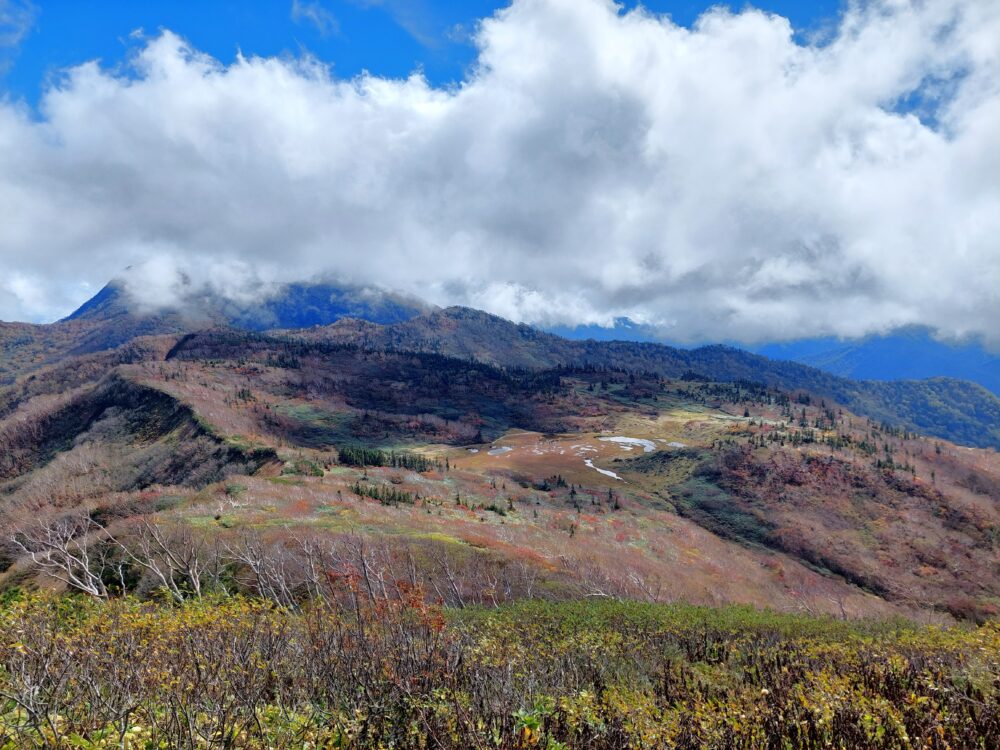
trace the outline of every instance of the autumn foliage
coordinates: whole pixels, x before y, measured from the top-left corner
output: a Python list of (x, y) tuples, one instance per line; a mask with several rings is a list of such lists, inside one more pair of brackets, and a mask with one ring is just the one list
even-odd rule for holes
[(927, 629), (900, 622), (842, 622), (732, 608), (723, 610), (613, 602), (525, 603), (493, 610), (444, 611), (404, 585), (392, 599), (372, 600), (354, 578), (338, 580), (339, 599), (292, 609), (241, 597), (168, 604), (125, 598), (102, 602), (74, 597), (29, 596), (8, 601), (0, 613), (0, 747), (251, 748), (508, 748), (855, 748), (995, 748), (1000, 740), (1000, 631), (995, 624), (979, 628)]

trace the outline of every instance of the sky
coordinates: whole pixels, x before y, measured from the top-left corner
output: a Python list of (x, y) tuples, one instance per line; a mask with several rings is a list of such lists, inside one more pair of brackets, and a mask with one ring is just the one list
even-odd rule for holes
[(515, 0), (509, 4), (470, 0), (298, 0), (255, 3), (211, 0), (0, 0), (0, 320), (50, 321), (68, 313), (116, 276), (149, 308), (173, 303), (202, 284), (241, 300), (266, 293), (273, 282), (322, 276), (397, 289), (439, 304), (464, 304), (547, 327), (605, 326), (623, 317), (672, 341), (760, 342), (819, 336), (856, 336), (910, 324), (929, 325), (945, 336), (977, 335), (1000, 346), (1000, 0), (873, 0), (855, 3), (774, 1), (728, 7), (683, 1), (615, 4), (609, 0)]

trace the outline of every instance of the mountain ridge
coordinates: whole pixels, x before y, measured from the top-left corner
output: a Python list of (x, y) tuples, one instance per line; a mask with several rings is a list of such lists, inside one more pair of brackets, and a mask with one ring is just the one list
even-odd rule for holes
[(752, 347), (751, 351), (773, 358), (800, 362), (843, 377), (870, 380), (922, 379), (932, 377), (952, 377), (977, 383), (1000, 396), (1000, 355), (990, 353), (979, 340), (961, 341), (950, 343), (937, 339), (933, 329), (923, 326), (907, 326), (882, 334), (875, 334), (856, 339), (810, 339)]
[[(673, 377), (690, 376), (722, 381), (755, 381), (791, 390), (801, 390), (841, 404), (872, 419), (970, 445), (1000, 448), (1000, 398), (975, 383), (948, 378), (901, 381), (851, 380), (800, 363), (776, 360), (723, 344), (684, 350), (653, 342), (572, 340), (480, 310), (461, 306), (435, 308), (377, 291), (319, 283), (290, 284), (256, 310), (210, 295), (188, 309), (168, 308), (149, 315), (140, 312), (121, 284), (113, 281), (66, 319), (52, 325), (10, 330), (0, 361), (7, 382), (62, 357), (110, 350), (143, 336), (184, 333), (205, 328), (229, 328), (259, 332), (272, 327), (290, 337), (404, 351), (422, 351), (475, 360), (498, 366), (540, 370), (564, 366), (630, 369)], [(25, 358), (17, 342), (28, 339), (42, 353)], [(302, 326), (313, 321), (331, 321), (323, 325)]]
[(771, 359), (736, 348), (717, 344), (688, 350), (647, 342), (569, 340), (471, 308), (449, 307), (397, 324), (383, 326), (344, 319), (335, 324), (293, 334), (301, 338), (405, 350), (412, 349), (478, 359), (495, 365), (534, 368), (569, 366), (620, 367), (678, 377), (688, 374), (724, 381), (753, 380), (785, 388), (805, 390), (840, 403), (877, 420), (983, 447), (1000, 447), (1000, 398), (975, 383), (947, 378), (935, 378), (918, 381), (857, 381), (839, 377), (799, 363)]

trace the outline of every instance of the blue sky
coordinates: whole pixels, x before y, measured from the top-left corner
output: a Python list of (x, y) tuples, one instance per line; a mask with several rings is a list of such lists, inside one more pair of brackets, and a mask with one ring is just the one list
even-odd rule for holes
[[(35, 104), (46, 83), (63, 68), (99, 58), (104, 66), (114, 67), (139, 43), (130, 35), (139, 28), (151, 35), (166, 27), (187, 39), (194, 47), (228, 64), (240, 49), (246, 55), (298, 55), (306, 51), (332, 65), (337, 77), (352, 77), (364, 70), (385, 77), (403, 77), (419, 67), (435, 86), (461, 80), (475, 53), (469, 37), (478, 19), (489, 16), (507, 4), (485, 0), (298, 0), (256, 0), (31, 0), (0, 0), (0, 13), (18, 11), (18, 22), (31, 24), (23, 32), (16, 49), (7, 51), (6, 74), (0, 74), (0, 87), (15, 98)], [(839, 0), (761, 0), (751, 5), (785, 16), (803, 34), (820, 28), (839, 12)], [(643, 5), (656, 13), (668, 13), (677, 24), (690, 25), (712, 3), (683, 0), (649, 0)], [(746, 3), (729, 3), (737, 11)]]

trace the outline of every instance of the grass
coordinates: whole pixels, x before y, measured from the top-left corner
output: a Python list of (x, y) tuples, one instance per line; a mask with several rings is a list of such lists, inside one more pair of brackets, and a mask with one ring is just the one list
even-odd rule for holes
[(302, 486), (306, 483), (302, 479), (285, 476), (280, 476), (278, 477), (267, 477), (266, 480), (273, 484), (284, 486)]
[(722, 537), (747, 544), (766, 545), (772, 530), (772, 526), (756, 515), (742, 510), (725, 491), (710, 481), (702, 477), (693, 477), (675, 488), (675, 506), (682, 515), (689, 518), (705, 528)]
[(329, 412), (309, 404), (299, 403), (281, 403), (274, 407), (274, 411), (295, 421), (294, 437), (300, 445), (313, 448), (323, 448), (357, 439), (351, 433), (349, 426), (355, 415), (345, 412)]
[(528, 600), (496, 608), (475, 607), (447, 610), (448, 621), (458, 626), (475, 627), (487, 621), (502, 629), (517, 629), (517, 623), (531, 623), (531, 627), (544, 625), (568, 635), (584, 631), (659, 630), (726, 633), (743, 636), (766, 633), (789, 639), (817, 639), (824, 642), (858, 641), (875, 637), (897, 638), (903, 634), (946, 633), (959, 636), (977, 631), (972, 626), (956, 626), (952, 628), (925, 628), (905, 618), (847, 620), (830, 616), (817, 616), (800, 613), (786, 613), (746, 606), (705, 607), (682, 603), (660, 604), (644, 602), (599, 599), (552, 602)]

